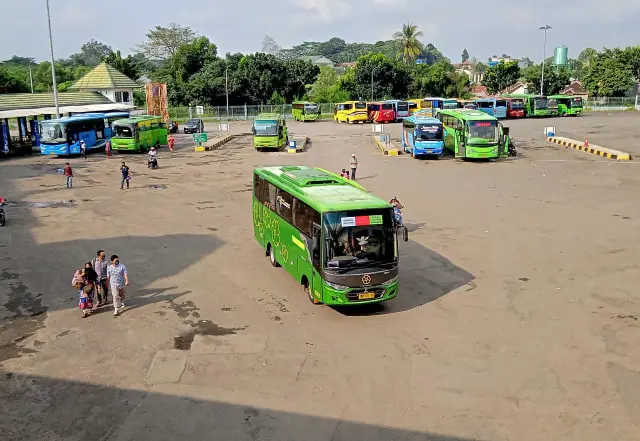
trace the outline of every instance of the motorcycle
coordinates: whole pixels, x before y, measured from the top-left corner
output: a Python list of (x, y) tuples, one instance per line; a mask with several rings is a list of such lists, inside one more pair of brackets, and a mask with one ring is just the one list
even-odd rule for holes
[(159, 168), (158, 167), (158, 162), (156, 157), (154, 156), (149, 156), (148, 161), (148, 168), (155, 169)]
[(0, 203), (0, 227), (6, 226), (5, 225), (6, 221), (4, 209), (3, 210), (4, 203)]
[(403, 217), (401, 209), (399, 207), (395, 206), (393, 209), (395, 222), (399, 226), (403, 226)]
[(510, 141), (508, 147), (508, 155), (509, 157), (513, 157), (517, 156), (517, 151), (515, 146), (512, 141)]

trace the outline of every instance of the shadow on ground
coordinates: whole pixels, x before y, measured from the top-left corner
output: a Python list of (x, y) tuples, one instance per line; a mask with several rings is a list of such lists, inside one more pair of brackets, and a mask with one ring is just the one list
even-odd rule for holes
[(197, 399), (151, 392), (137, 391), (14, 373), (0, 371), (0, 439), (25, 441), (58, 440), (107, 440), (114, 441), (137, 440), (190, 440), (259, 441), (263, 440), (284, 441), (391, 441), (472, 441), (471, 439), (371, 425), (352, 421), (292, 413), (247, 405)]
[(459, 267), (445, 257), (414, 241), (399, 243), (400, 253), (399, 291), (396, 298), (388, 302), (366, 305), (334, 308), (345, 315), (357, 316), (362, 315), (398, 313), (416, 308), (436, 300), (445, 295), (463, 286), (468, 285), (475, 279), (474, 275)]

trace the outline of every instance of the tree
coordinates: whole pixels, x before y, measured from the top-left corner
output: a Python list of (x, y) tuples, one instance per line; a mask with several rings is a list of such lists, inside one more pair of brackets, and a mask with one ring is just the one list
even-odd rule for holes
[(487, 68), (485, 71), (484, 77), (482, 84), (487, 87), (488, 91), (492, 94), (498, 93), (507, 87), (517, 82), (520, 76), (520, 69), (517, 62), (500, 62), (495, 65)]
[(119, 50), (115, 52), (110, 52), (107, 56), (103, 57), (103, 61), (109, 65), (113, 67), (131, 79), (136, 80), (140, 75), (134, 60), (130, 54), (126, 58), (122, 58)]
[(347, 92), (341, 89), (337, 72), (332, 68), (328, 66), (321, 66), (316, 80), (313, 84), (310, 91), (311, 98), (315, 101), (321, 103), (331, 103), (345, 101), (349, 99)]
[(413, 69), (410, 90), (411, 96), (455, 96), (464, 98), (469, 95), (469, 77), (465, 74), (457, 74), (452, 64), (447, 60), (441, 60), (431, 66), (424, 64), (418, 65)]
[(240, 61), (236, 75), (237, 86), (241, 91), (246, 101), (254, 103), (267, 103), (272, 96), (274, 91), (278, 91), (283, 89), (286, 81), (286, 68), (283, 62), (272, 55), (261, 53), (246, 56)]
[(310, 62), (306, 62), (301, 60), (290, 60), (283, 63), (286, 70), (286, 77), (283, 89), (281, 91), (282, 95), (288, 102), (292, 102), (295, 98), (304, 95), (307, 89), (307, 87), (314, 83), (320, 72), (319, 67), (314, 65)]
[(469, 59), (469, 54), (466, 48), (464, 48), (462, 53), (461, 55), (462, 63), (464, 63), (468, 61)]
[(588, 90), (591, 95), (607, 97), (614, 97), (623, 96), (633, 87), (633, 69), (623, 51), (619, 49), (605, 49), (603, 52), (599, 53), (592, 58), (587, 68), (582, 82), (584, 87)]
[(75, 54), (69, 58), (77, 57), (76, 62), (79, 64), (83, 64), (90, 67), (94, 67), (100, 63), (103, 59), (113, 52), (111, 47), (98, 41), (92, 39), (82, 45), (81, 49), (79, 54)]
[(271, 97), (268, 102), (268, 104), (275, 105), (281, 105), (286, 104), (286, 99), (276, 91), (274, 91)]
[(426, 64), (432, 65), (440, 61), (448, 60), (433, 44), (429, 43), (424, 46), (419, 56), (419, 58), (423, 60)]
[(4, 66), (0, 64), (0, 93), (15, 93), (28, 92), (28, 88), (26, 83), (24, 80), (17, 76), (15, 71), (11, 71)]
[(638, 46), (627, 47), (622, 53), (622, 57), (627, 63), (630, 67), (635, 80), (640, 82), (640, 45)]
[[(544, 95), (551, 95), (559, 93), (563, 88), (569, 84), (571, 74), (569, 69), (565, 67), (557, 67), (549, 64), (545, 64), (544, 77)], [(531, 93), (539, 93), (540, 89), (542, 67), (540, 63), (537, 65), (533, 65), (527, 68), (522, 72), (522, 76), (527, 84)]]
[(402, 31), (394, 33), (393, 38), (397, 42), (399, 49), (398, 58), (400, 58), (407, 64), (416, 60), (416, 59), (423, 49), (423, 44), (417, 39), (425, 34), (421, 31), (419, 31), (417, 26), (409, 23), (403, 25)]
[(372, 91), (372, 73), (373, 75), (373, 99), (394, 98), (392, 97), (401, 98), (408, 96), (408, 86), (410, 82), (410, 74), (407, 67), (392, 61), (382, 54), (369, 54), (359, 58), (355, 68), (347, 72), (340, 81), (341, 88), (347, 92), (352, 99), (367, 99), (371, 97)]
[(271, 36), (267, 35), (263, 38), (262, 47), (262, 52), (268, 54), (272, 55), (277, 56), (281, 53), (281, 47), (277, 43)]
[(198, 35), (190, 28), (181, 26), (175, 23), (171, 23), (168, 27), (158, 26), (146, 33), (147, 41), (138, 45), (137, 50), (151, 59), (159, 59), (163, 60), (167, 59), (175, 54), (180, 46), (193, 42)]
[(4, 61), (0, 62), (0, 64), (6, 65), (10, 65), (24, 67), (29, 67), (29, 65), (33, 65), (36, 64), (34, 58), (28, 57), (23, 57), (15, 55), (13, 55), (12, 58)]

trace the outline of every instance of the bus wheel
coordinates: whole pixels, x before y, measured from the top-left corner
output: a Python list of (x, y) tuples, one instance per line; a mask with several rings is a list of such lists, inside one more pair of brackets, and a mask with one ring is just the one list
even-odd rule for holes
[(303, 277), (302, 282), (303, 289), (307, 296), (309, 300), (312, 304), (317, 305), (321, 304), (321, 302), (314, 297), (311, 290), (310, 285), (306, 277)]
[(280, 266), (277, 261), (275, 255), (274, 247), (270, 244), (268, 244), (268, 251), (270, 262), (273, 267), (278, 267)]

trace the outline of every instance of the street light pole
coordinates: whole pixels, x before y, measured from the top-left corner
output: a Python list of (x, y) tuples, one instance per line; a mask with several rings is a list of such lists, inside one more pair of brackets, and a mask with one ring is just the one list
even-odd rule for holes
[(227, 66), (225, 70), (225, 79), (226, 99), (226, 107), (227, 121), (229, 118), (229, 101), (228, 82), (228, 72), (229, 66), (227, 63)]
[(31, 65), (31, 61), (29, 61), (29, 70), (30, 86), (32, 95), (34, 93), (33, 82), (32, 69)]
[(541, 80), (540, 95), (544, 95), (543, 90), (544, 92), (544, 71), (546, 59), (546, 53), (547, 35), (547, 31), (552, 29), (552, 27), (548, 25), (546, 25), (541, 27), (538, 29), (544, 31), (544, 37), (543, 56), (542, 67)]
[(52, 74), (53, 90), (54, 98), (56, 113), (56, 118), (60, 118), (60, 114), (59, 107), (57, 86), (55, 68), (55, 61), (53, 47), (52, 35), (51, 26), (50, 13), (49, 0), (46, 0), (47, 16), (48, 20), (49, 38), (51, 58), (51, 66)]

